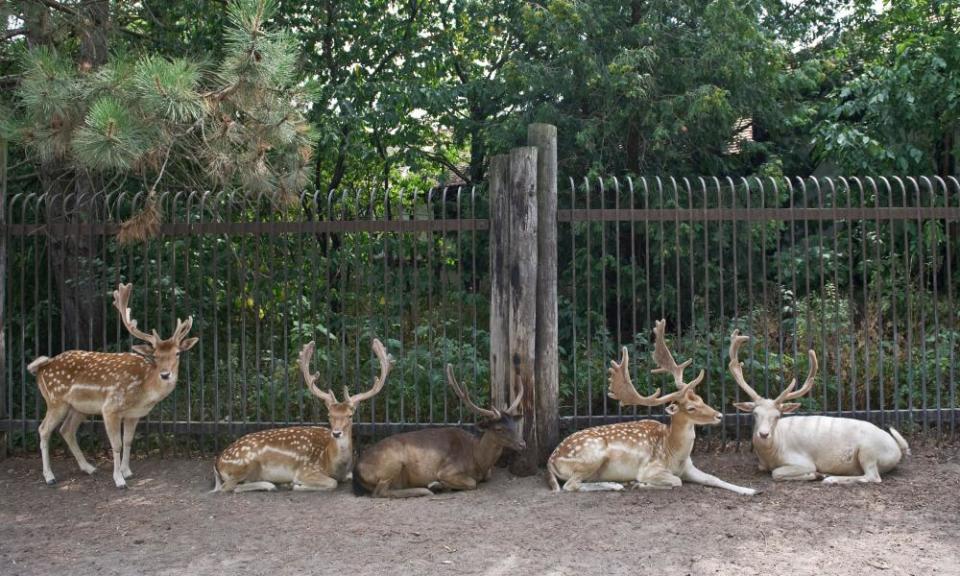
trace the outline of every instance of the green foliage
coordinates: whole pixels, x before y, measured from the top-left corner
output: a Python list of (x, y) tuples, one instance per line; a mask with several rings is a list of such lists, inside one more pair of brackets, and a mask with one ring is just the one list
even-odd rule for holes
[(842, 76), (836, 82), (823, 107), (823, 118), (816, 127), (814, 140), (819, 157), (855, 174), (874, 173), (949, 173), (958, 153), (957, 132), (960, 128), (960, 37), (957, 24), (960, 19), (960, 1), (931, 2), (911, 1), (893, 3), (879, 14), (863, 10), (852, 15), (851, 30), (842, 37), (835, 50), (834, 58), (840, 63)]
[(264, 0), (246, 0), (229, 5), (223, 61), (210, 66), (200, 61), (149, 53), (136, 57), (120, 49), (103, 66), (90, 70), (74, 65), (71, 53), (42, 46), (25, 52), (22, 62), (23, 78), (16, 92), (15, 113), (19, 120), (18, 139), (30, 153), (47, 162), (58, 162), (61, 166), (110, 173), (115, 187), (155, 190), (162, 180), (165, 190), (227, 189), (284, 199), (309, 184), (314, 133), (302, 113), (305, 105), (295, 69), (297, 54), (293, 37), (268, 25), (277, 3)]

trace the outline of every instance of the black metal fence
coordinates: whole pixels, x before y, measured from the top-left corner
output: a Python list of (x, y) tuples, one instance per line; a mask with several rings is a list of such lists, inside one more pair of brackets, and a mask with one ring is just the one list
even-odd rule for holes
[[(127, 350), (131, 343), (110, 304), (110, 293), (120, 281), (134, 282), (133, 311), (141, 326), (168, 333), (178, 318), (193, 314), (200, 344), (183, 357), (179, 387), (144, 420), (145, 428), (174, 443), (190, 437), (215, 446), (250, 429), (326, 420), (322, 406), (306, 391), (295, 368), (297, 350), (309, 339), (318, 341), (314, 366), (325, 384), (358, 390), (370, 385), (378, 367), (368, 347), (372, 337), (381, 337), (398, 362), (383, 393), (361, 409), (356, 420), (360, 434), (383, 434), (412, 427), (472, 421), (445, 385), (442, 366), (450, 361), (479, 398), (489, 398), (489, 306), (488, 201), (484, 189), (462, 187), (425, 192), (306, 194), (287, 205), (207, 193), (163, 194), (161, 236), (142, 244), (119, 246), (113, 235), (119, 222), (143, 206), (143, 195), (106, 195), (91, 200), (102, 216), (94, 221), (46, 222), (47, 197), (21, 194), (7, 200), (6, 357), (5, 408), (0, 423), (14, 449), (31, 448), (44, 404), (25, 365), (33, 358), (79, 345), (104, 350)], [(806, 411), (857, 416), (900, 427), (931, 426), (957, 431), (958, 310), (954, 300), (960, 265), (960, 183), (954, 178), (773, 179), (657, 178), (626, 180), (590, 178), (561, 187), (558, 223), (559, 259), (560, 399), (562, 423), (576, 428), (635, 416), (605, 396), (606, 367), (622, 344), (631, 349), (635, 384), (646, 392), (659, 385), (649, 374), (649, 332), (655, 318), (666, 317), (674, 353), (708, 372), (703, 397), (730, 416), (739, 391), (725, 372), (727, 338), (735, 326), (754, 338), (741, 355), (747, 376), (761, 393), (774, 393), (794, 374), (805, 375), (807, 347), (819, 352), (821, 374)], [(67, 279), (48, 256), (52, 243), (83, 237), (90, 248), (78, 264), (83, 273)], [(61, 308), (57, 286), (88, 293), (106, 322), (71, 324), (72, 311)], [(747, 419), (737, 418), (723, 432), (739, 439), (750, 430)]]
[[(666, 383), (649, 375), (650, 328), (656, 318), (667, 318), (675, 354), (695, 360), (690, 370), (704, 368), (708, 377), (700, 389), (706, 400), (732, 417), (741, 392), (726, 372), (728, 339), (734, 327), (753, 337), (749, 349), (741, 352), (745, 375), (759, 392), (775, 396), (794, 374), (802, 381), (807, 371), (806, 351), (812, 347), (819, 355), (820, 377), (805, 404), (806, 412), (852, 416), (902, 428), (937, 425), (941, 430), (956, 431), (958, 411), (957, 387), (960, 314), (954, 297), (960, 273), (960, 184), (956, 178), (724, 178), (587, 179), (571, 182), (560, 196), (560, 348), (567, 361), (561, 383), (566, 412), (578, 427), (631, 416), (605, 395), (605, 367), (621, 344), (635, 349), (634, 382), (648, 391)], [(749, 422), (740, 416), (732, 430), (737, 439), (749, 434)]]

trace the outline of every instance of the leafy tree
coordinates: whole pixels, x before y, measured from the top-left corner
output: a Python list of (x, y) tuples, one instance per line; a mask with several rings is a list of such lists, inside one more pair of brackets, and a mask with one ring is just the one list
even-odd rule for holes
[(816, 129), (816, 150), (822, 160), (835, 163), (844, 171), (860, 174), (873, 173), (955, 173), (960, 144), (957, 139), (960, 128), (960, 2), (953, 0), (930, 2), (911, 0), (892, 3), (879, 13), (873, 12), (869, 3), (859, 3), (834, 51), (840, 74), (823, 107), (823, 117)]

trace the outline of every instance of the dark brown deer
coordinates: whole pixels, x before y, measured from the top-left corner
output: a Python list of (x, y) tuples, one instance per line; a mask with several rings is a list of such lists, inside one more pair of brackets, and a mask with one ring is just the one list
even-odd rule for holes
[(522, 389), (513, 389), (514, 399), (505, 410), (479, 408), (470, 398), (465, 388), (458, 383), (454, 375), (452, 366), (448, 364), (446, 370), (448, 383), (468, 409), (483, 417), (478, 426), (483, 432), (479, 438), (460, 428), (427, 429), (394, 435), (381, 441), (370, 448), (360, 457), (353, 473), (354, 492), (358, 495), (369, 493), (376, 497), (402, 498), (433, 495), (435, 490), (471, 490), (489, 478), (493, 467), (505, 449), (521, 450), (526, 447), (522, 435), (522, 417), (517, 412), (522, 400)]

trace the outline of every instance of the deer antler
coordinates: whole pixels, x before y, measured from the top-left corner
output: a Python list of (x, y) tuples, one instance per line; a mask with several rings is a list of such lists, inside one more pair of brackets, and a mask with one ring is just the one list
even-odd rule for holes
[(182, 322), (178, 317), (176, 327), (173, 338), (175, 342), (179, 342), (184, 339), (191, 329), (193, 323), (193, 319), (192, 315), (187, 318), (186, 322)]
[(311, 393), (329, 405), (338, 403), (334, 393), (329, 389), (325, 392), (321, 390), (316, 386), (315, 382), (318, 376), (310, 373), (310, 362), (315, 350), (315, 341), (310, 341), (304, 346), (299, 355), (298, 359), (298, 363), (305, 382)]
[(494, 419), (499, 419), (501, 415), (500, 411), (496, 409), (489, 410), (478, 407), (470, 398), (465, 388), (458, 383), (454, 375), (452, 364), (447, 364), (446, 371), (448, 383), (453, 389), (457, 395), (470, 410), (483, 417)]
[(780, 404), (786, 401), (796, 399), (805, 395), (812, 389), (818, 369), (818, 362), (815, 352), (811, 349), (808, 354), (810, 365), (808, 375), (801, 389), (795, 392), (793, 390), (796, 385), (796, 378), (794, 378), (786, 389), (774, 400), (775, 404)]
[(126, 284), (120, 283), (117, 290), (113, 292), (114, 300), (114, 305), (120, 313), (121, 320), (128, 331), (134, 337), (147, 342), (155, 346), (161, 339), (155, 330), (152, 335), (141, 331), (137, 326), (137, 321), (131, 317), (131, 311), (128, 304), (130, 295), (132, 290), (132, 284)]
[(519, 379), (515, 379), (511, 384), (511, 391), (514, 397), (512, 402), (506, 409), (504, 413), (516, 416), (520, 406), (521, 406), (524, 392), (522, 384)]
[(655, 339), (655, 349), (653, 355), (653, 359), (658, 367), (652, 370), (652, 373), (664, 373), (673, 375), (675, 384), (678, 389), (692, 389), (701, 383), (706, 373), (702, 369), (697, 377), (692, 381), (686, 384), (683, 380), (683, 371), (691, 364), (693, 360), (689, 359), (678, 366), (666, 344), (664, 332), (665, 330), (665, 319), (661, 319), (655, 323), (654, 333)]
[(729, 354), (730, 359), (728, 365), (728, 370), (742, 390), (755, 402), (763, 398), (746, 382), (743, 375), (742, 368), (742, 362), (739, 361), (738, 356), (740, 346), (745, 342), (749, 340), (749, 337), (740, 335), (739, 329), (735, 329), (731, 335), (730, 339)]
[(380, 340), (375, 338), (372, 343), (372, 349), (379, 360), (380, 366), (380, 375), (375, 380), (373, 385), (368, 391), (350, 396), (345, 389), (346, 400), (349, 404), (353, 405), (373, 397), (381, 391), (394, 364), (394, 360), (387, 352), (384, 346)]
[(618, 401), (624, 405), (634, 405), (653, 406), (665, 404), (673, 401), (684, 392), (679, 390), (665, 396), (661, 396), (661, 389), (657, 388), (651, 396), (641, 396), (632, 383), (629, 373), (629, 358), (627, 348), (623, 346), (621, 352), (621, 359), (619, 363), (614, 360), (610, 361), (611, 366), (608, 370), (608, 381), (609, 385), (608, 396)]

